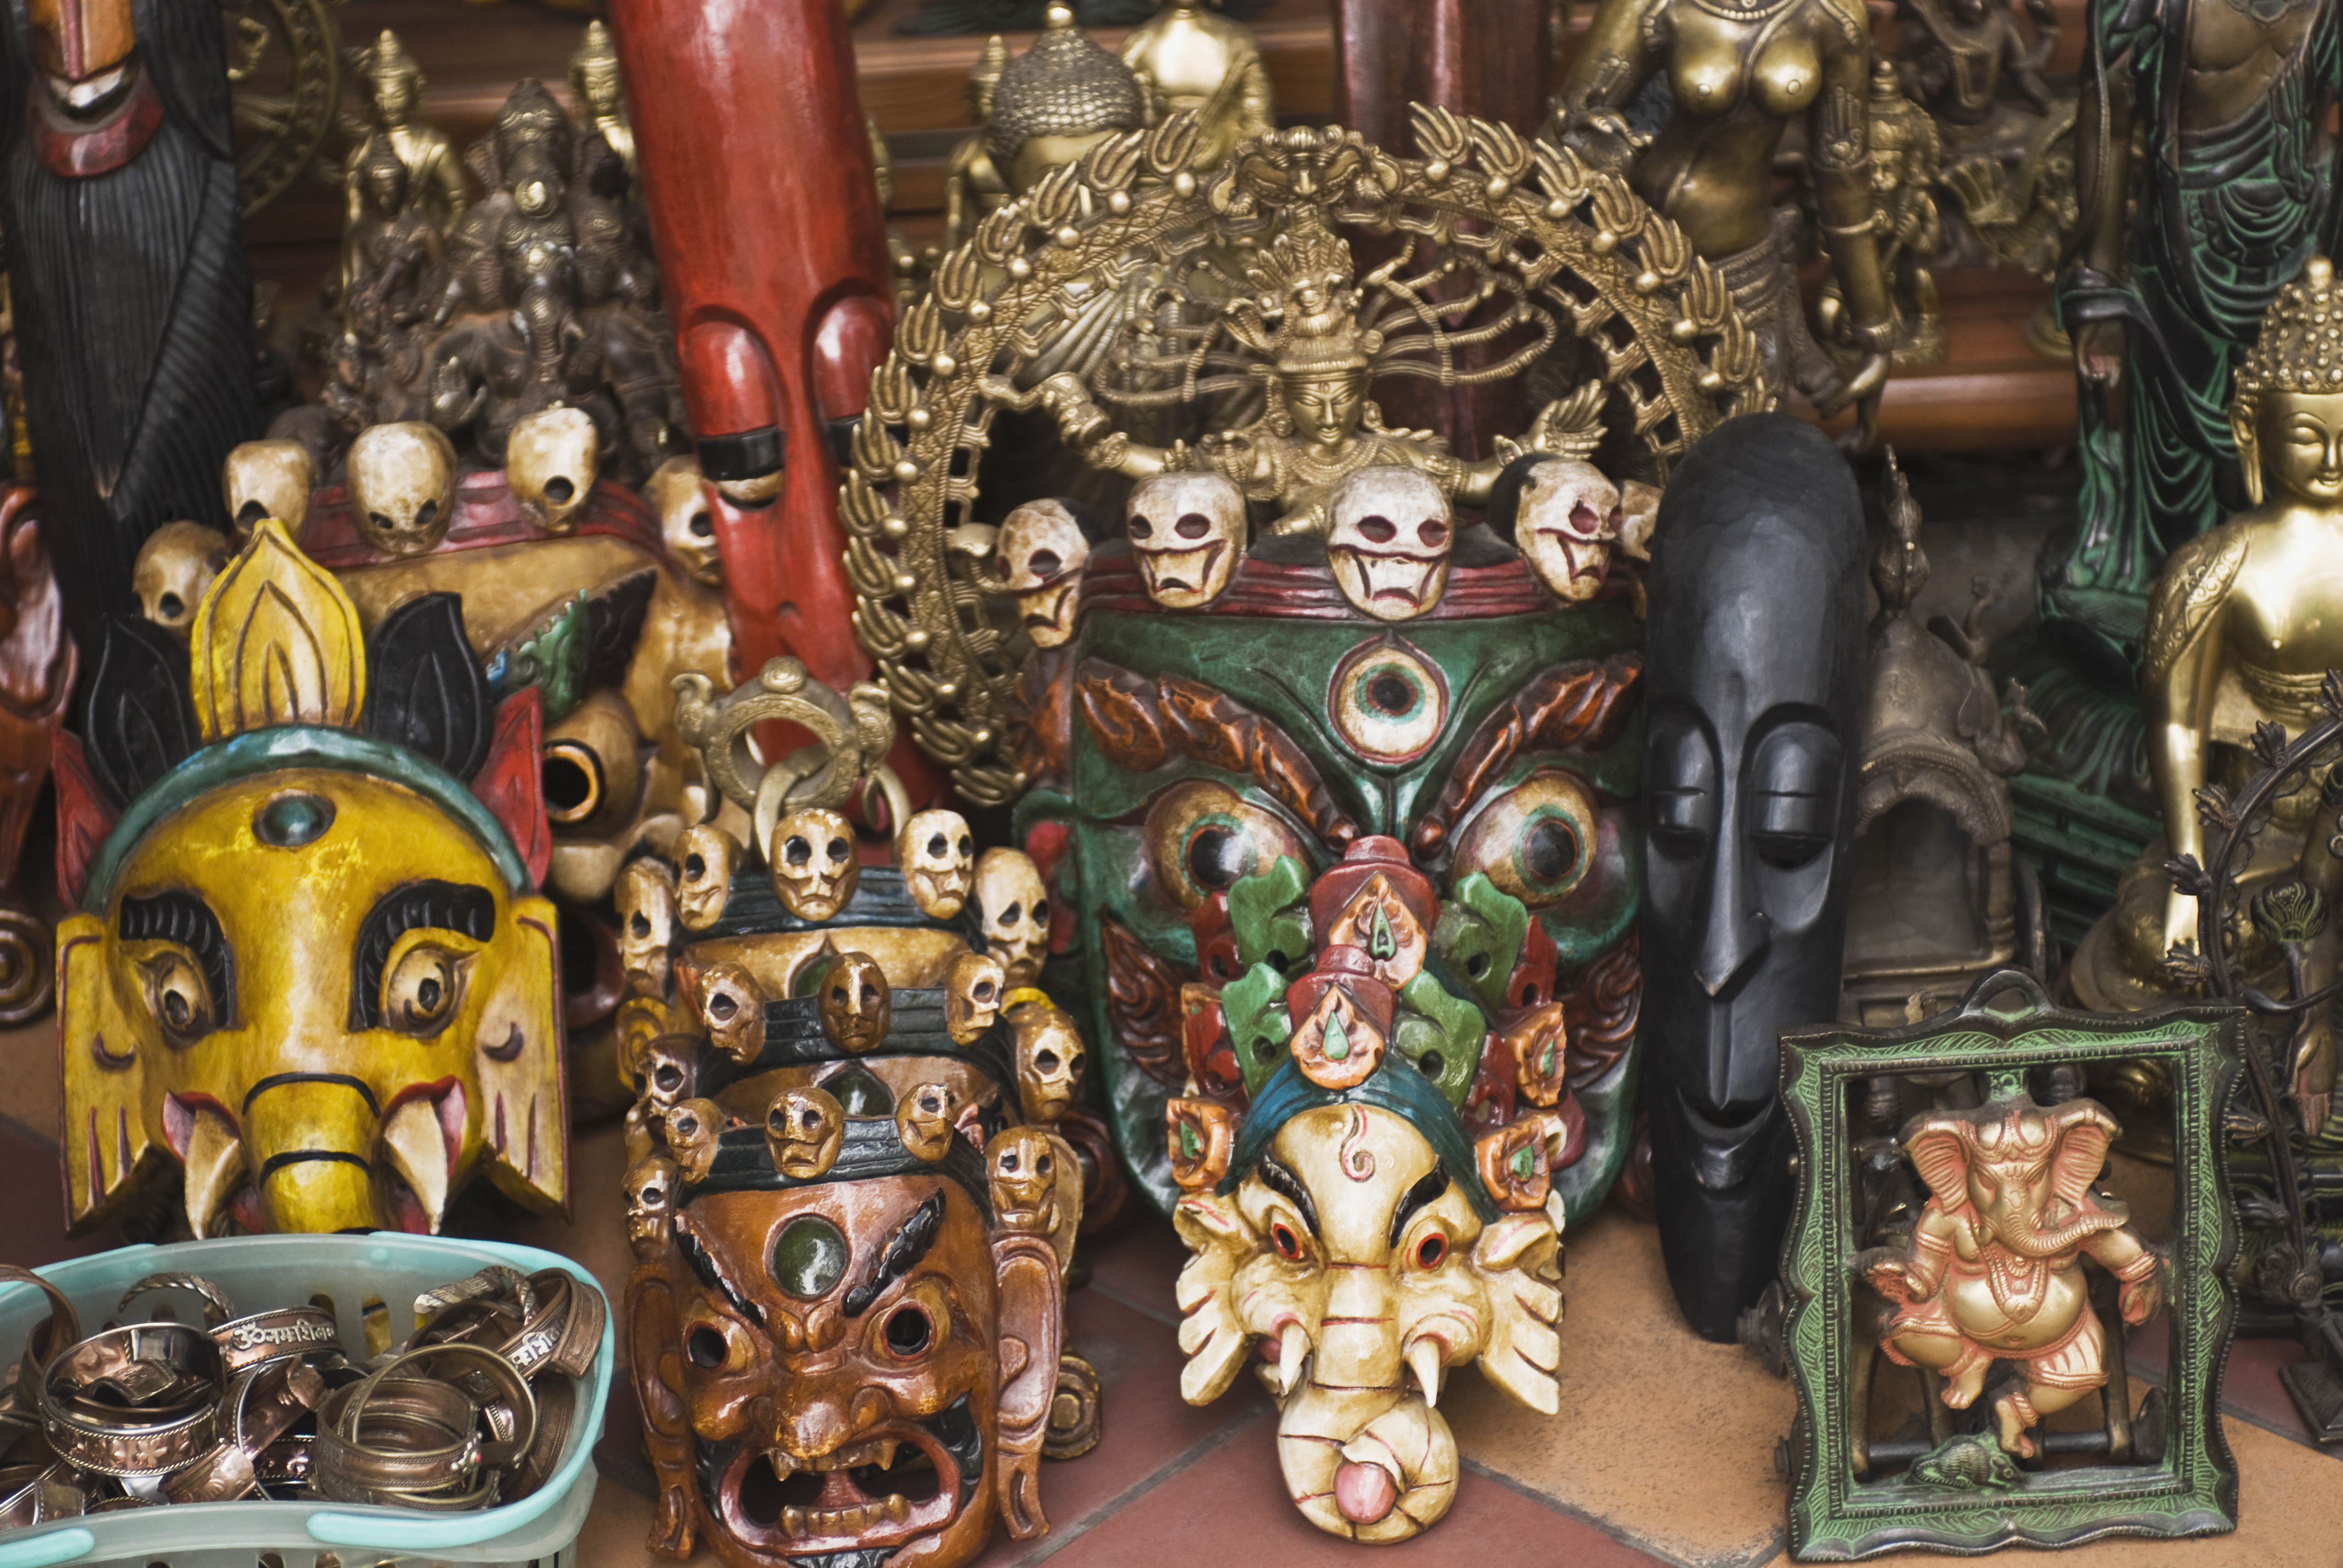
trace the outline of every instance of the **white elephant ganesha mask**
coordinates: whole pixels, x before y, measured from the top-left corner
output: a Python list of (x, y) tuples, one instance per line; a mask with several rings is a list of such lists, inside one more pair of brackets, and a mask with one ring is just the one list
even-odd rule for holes
[[(1253, 1102), (1217, 1191), (1191, 1188), (1173, 1212), (1179, 1232), (1195, 1254), (1179, 1279), (1183, 1396), (1196, 1404), (1216, 1398), (1260, 1351), (1259, 1371), (1282, 1405), (1278, 1453), (1290, 1495), (1320, 1529), (1372, 1543), (1408, 1539), (1443, 1516), (1459, 1478), (1456, 1444), (1435, 1405), (1447, 1371), (1477, 1361), (1491, 1382), (1548, 1415), (1558, 1410), (1559, 1241), (1547, 1210), (1543, 1151), (1532, 1150), (1517, 1162), (1537, 1177), (1525, 1184), (1480, 1157), (1447, 1101), (1415, 1066), (1391, 1056), (1357, 1086), (1329, 1092), (1289, 1060)], [(1212, 1107), (1175, 1101), (1172, 1135), (1178, 1161), (1185, 1112), (1208, 1125), (1184, 1147), (1211, 1163)]]
[(58, 928), (69, 1219), (93, 1223), (166, 1160), (183, 1167), (186, 1220), (199, 1238), (232, 1221), (247, 1231), (437, 1230), (451, 1194), (484, 1170), (513, 1196), (541, 1209), (566, 1201), (566, 1127), (552, 907), (533, 890), (548, 843), (538, 778), (539, 704), (534, 689), (494, 709), (452, 595), (426, 595), (393, 612), (364, 640), (357, 610), (331, 577), (301, 555), (279, 523), (265, 519), (200, 603), (189, 648), (144, 621), (116, 620), (91, 682), (83, 739), (59, 746), (60, 879), (79, 906)]

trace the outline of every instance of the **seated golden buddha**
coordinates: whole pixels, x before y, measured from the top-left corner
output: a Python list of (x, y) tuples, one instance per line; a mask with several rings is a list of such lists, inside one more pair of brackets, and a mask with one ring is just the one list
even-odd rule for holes
[[(2162, 962), (2170, 948), (2198, 946), (2198, 900), (2172, 889), (2162, 865), (2169, 856), (2208, 854), (2196, 793), (2209, 783), (2235, 792), (2257, 769), (2249, 747), (2257, 725), (2275, 722), (2292, 739), (2324, 717), (2317, 698), (2327, 670), (2343, 666), (2343, 297), (2328, 258), (2315, 256), (2270, 307), (2258, 342), (2239, 368), (2229, 414), (2252, 506), (2173, 552), (2157, 578), (2147, 620), (2142, 680), (2148, 753), (2167, 829), (2123, 879), (2117, 909), (2094, 926), (2075, 955), (2074, 987), (2087, 1006), (2129, 1010), (2156, 1005), (2182, 994)], [(2343, 885), (2343, 866), (2312, 829), (2319, 811), (2321, 773), (2278, 805), (2240, 879), (2247, 890), (2299, 875), (2333, 900)], [(2325, 1121), (2335, 1062), (2323, 1016), (2298, 1050), (2295, 1087), (2313, 1131)], [(2278, 951), (2240, 920), (2241, 957), (2266, 989), (2281, 978)]]

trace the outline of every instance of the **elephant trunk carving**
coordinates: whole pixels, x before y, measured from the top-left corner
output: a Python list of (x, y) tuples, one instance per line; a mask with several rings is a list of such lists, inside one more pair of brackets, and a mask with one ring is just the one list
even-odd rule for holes
[[(1279, 1461), (1290, 1494), (1309, 1520), (1323, 1531), (1369, 1543), (1390, 1543), (1412, 1538), (1445, 1513), (1454, 1495), (1459, 1455), (1450, 1427), (1421, 1392), (1395, 1382), (1382, 1389), (1324, 1388), (1312, 1377), (1286, 1402), (1279, 1425)], [(1363, 1423), (1362, 1410), (1373, 1411)]]
[(1985, 1214), (1995, 1235), (2010, 1251), (2028, 1260), (2050, 1260), (2072, 1253), (2096, 1233), (2110, 1229), (2120, 1221), (2103, 1210), (2093, 1208), (2077, 1211), (2069, 1223), (2055, 1229), (2045, 1228), (2048, 1214), (2038, 1195), (2018, 1189), (2007, 1190)]

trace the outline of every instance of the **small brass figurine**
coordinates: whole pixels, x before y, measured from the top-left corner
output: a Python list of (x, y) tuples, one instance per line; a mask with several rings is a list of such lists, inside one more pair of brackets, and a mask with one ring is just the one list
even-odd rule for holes
[[(1936, 124), (1904, 95), (1893, 66), (1882, 60), (1874, 68), (1871, 88), (1873, 225), (1881, 271), (1886, 284), (1892, 313), (1890, 352), (1896, 365), (1932, 365), (1945, 357), (1945, 337), (1930, 258), (1945, 249), (1946, 236), (1934, 194), (1942, 171), (1941, 147)], [(1861, 357), (1862, 347), (1852, 336), (1843, 292), (1835, 277), (1827, 283), (1816, 311), (1827, 342), (1844, 356)]]
[(2024, 1367), (2024, 1384), (2000, 1396), (1992, 1406), (1999, 1447), (2007, 1455), (2033, 1457), (2032, 1428), (2107, 1382), (2104, 1335), (2078, 1263), (2087, 1255), (2121, 1282), (2118, 1309), (2127, 1325), (2144, 1324), (2162, 1305), (2164, 1259), (2128, 1227), (2126, 1206), (2092, 1191), (2117, 1128), (2112, 1115), (2094, 1101), (2077, 1099), (2046, 1111), (2023, 1093), (1973, 1111), (1927, 1112), (1904, 1128), (1902, 1144), (1931, 1193), (1906, 1248), (1869, 1251), (1855, 1261), (1859, 1271), (1895, 1308), (1879, 1331), (1882, 1348), (1900, 1364), (1926, 1366), (1945, 1379), (1942, 1402), (1958, 1411), (1976, 1402), (1996, 1361), (2013, 1361)]
[[(1872, 422), (1896, 337), (1891, 301), (1876, 252), (1869, 114), (1871, 42), (1867, 13), (1845, 0), (1604, 0), (1558, 96), (1545, 135), (1597, 166), (1625, 172), (1638, 195), (1682, 226), (1696, 254), (1720, 267), (1760, 341), (1771, 387), (1782, 394), (1795, 386), (1825, 413), (1860, 403), (1865, 426)], [(1857, 367), (1842, 377), (1818, 351), (1808, 332), (1795, 282), (1795, 214), (1773, 205), (1769, 175), (1775, 152), (1793, 118), (1804, 120), (1823, 244), (1844, 297), (1842, 337), (1864, 352)], [(1672, 108), (1658, 133), (1646, 138), (1624, 116), (1648, 82), (1664, 74), (1672, 89)]]
[(1250, 31), (1202, 0), (1169, 0), (1155, 16), (1131, 31), (1119, 55), (1149, 96), (1151, 125), (1176, 113), (1195, 113), (1200, 129), (1193, 166), (1201, 172), (1217, 168), (1239, 142), (1273, 130), (1276, 121), (1272, 85), (1259, 46)]
[(623, 164), (630, 186), (639, 175), (634, 133), (626, 109), (618, 58), (606, 24), (598, 19), (588, 23), (579, 47), (568, 63), (568, 80), (578, 106), (588, 130), (599, 134)]
[[(407, 53), (395, 32), (384, 28), (361, 65), (372, 123), (405, 167), (413, 201), (422, 206), (441, 234), (449, 231), (469, 204), (464, 169), (446, 134), (417, 118), (427, 84), (419, 67)], [(367, 189), (362, 163), (368, 136), (354, 150), (344, 169), (347, 219), (354, 224), (362, 215)]]

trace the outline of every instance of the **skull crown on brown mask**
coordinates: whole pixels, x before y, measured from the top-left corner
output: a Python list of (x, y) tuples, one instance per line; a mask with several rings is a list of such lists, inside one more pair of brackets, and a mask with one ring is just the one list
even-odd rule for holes
[[(628, 1238), (640, 1249), (626, 1306), (629, 1357), (659, 1491), (652, 1549), (679, 1556), (704, 1542), (731, 1568), (869, 1557), (950, 1568), (982, 1549), (997, 1516), (1021, 1540), (1043, 1531), (1036, 1473), (1044, 1436), (1087, 1444), (1097, 1402), (1059, 1399), (1061, 1376), (1094, 1387), (1087, 1363), (1061, 1354), (1062, 1284), (1090, 1190), (1120, 1191), (1103, 1120), (1078, 1099), (1084, 1043), (1047, 1000), (1019, 996), (1031, 1044), (1021, 1056), (1001, 1010), (1015, 988), (1031, 983), (1047, 950), (1050, 898), (1033, 860), (1012, 849), (977, 855), (973, 831), (957, 812), (908, 809), (900, 781), (823, 769), (817, 746), (790, 758), (790, 775), (719, 778), (739, 729), (709, 723), (699, 749), (712, 784), (753, 819), (777, 808), (761, 855), (711, 822), (684, 830), (668, 853), (673, 882), (650, 867), (621, 877), (616, 902), (644, 955), (628, 954), (629, 977), (668, 959), (667, 982), (628, 999), (644, 1031), (627, 1058), (639, 1099), (629, 1119)], [(864, 849), (839, 803), (876, 799), (877, 782), (896, 819), (895, 867), (861, 867)], [(797, 682), (768, 680), (751, 699), (794, 698)], [(867, 727), (856, 739), (873, 761), (886, 748)], [(660, 937), (664, 897), (671, 895), (675, 934)]]

